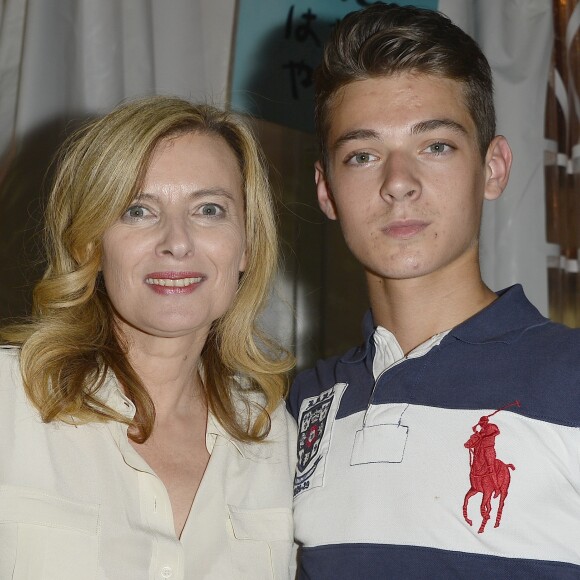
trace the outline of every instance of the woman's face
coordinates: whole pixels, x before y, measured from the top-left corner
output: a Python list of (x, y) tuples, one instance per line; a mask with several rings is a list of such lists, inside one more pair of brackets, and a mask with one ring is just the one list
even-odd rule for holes
[(141, 333), (162, 337), (195, 336), (205, 338), (212, 323), (231, 307), (238, 285), (239, 275), (246, 265), (244, 200), (241, 174), (235, 154), (220, 136), (191, 133), (161, 141), (153, 154), (141, 191), (126, 212), (103, 235), (102, 271), (108, 295), (115, 309), (123, 332), (132, 335)]

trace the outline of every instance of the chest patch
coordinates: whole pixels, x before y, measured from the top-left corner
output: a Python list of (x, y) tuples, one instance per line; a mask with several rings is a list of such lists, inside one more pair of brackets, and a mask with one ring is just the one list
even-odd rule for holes
[(323, 482), (326, 457), (330, 446), (332, 427), (342, 395), (347, 385), (343, 383), (337, 383), (332, 388), (325, 391), (316, 397), (305, 399), (302, 403), (300, 411), (298, 424), (297, 463), (294, 485), (294, 496), (305, 490), (321, 486)]

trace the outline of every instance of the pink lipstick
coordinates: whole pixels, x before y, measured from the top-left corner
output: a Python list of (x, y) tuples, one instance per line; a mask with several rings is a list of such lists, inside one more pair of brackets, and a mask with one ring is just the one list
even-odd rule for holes
[(155, 292), (162, 295), (185, 294), (193, 292), (202, 282), (205, 278), (201, 273), (195, 272), (154, 272), (147, 275), (144, 282)]

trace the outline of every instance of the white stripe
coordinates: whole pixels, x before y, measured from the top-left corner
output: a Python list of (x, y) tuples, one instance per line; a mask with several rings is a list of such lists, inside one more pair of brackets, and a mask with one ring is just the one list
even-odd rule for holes
[[(460, 411), (410, 405), (404, 412), (401, 423), (409, 429), (401, 462), (380, 462), (352, 464), (355, 433), (363, 427), (363, 412), (336, 421), (332, 431), (332, 439), (324, 476), (324, 486), (301, 493), (295, 500), (295, 525), (297, 540), (307, 546), (334, 544), (371, 543), (421, 546), (483, 554), (568, 562), (580, 565), (580, 472), (579, 466), (580, 430), (530, 419), (505, 411), (497, 414), (489, 420), (501, 429), (496, 441), (497, 459), (515, 465), (499, 528), (494, 528), (499, 499), (493, 499), (491, 517), (483, 533), (479, 533), (481, 494), (473, 495), (467, 509), (474, 526), (469, 526), (463, 517), (463, 501), (470, 487), (470, 455), (464, 444), (481, 416), (490, 414), (495, 410)], [(373, 409), (371, 424), (390, 423), (401, 405), (381, 405)], [(375, 444), (372, 460), (377, 460)]]

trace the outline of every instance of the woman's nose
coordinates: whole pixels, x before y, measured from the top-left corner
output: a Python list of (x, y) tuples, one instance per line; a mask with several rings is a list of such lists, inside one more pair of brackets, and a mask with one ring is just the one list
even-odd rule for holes
[(157, 248), (157, 252), (163, 255), (170, 255), (176, 258), (182, 258), (193, 253), (194, 249), (193, 232), (193, 226), (185, 220), (181, 219), (166, 219), (162, 225), (161, 236)]

